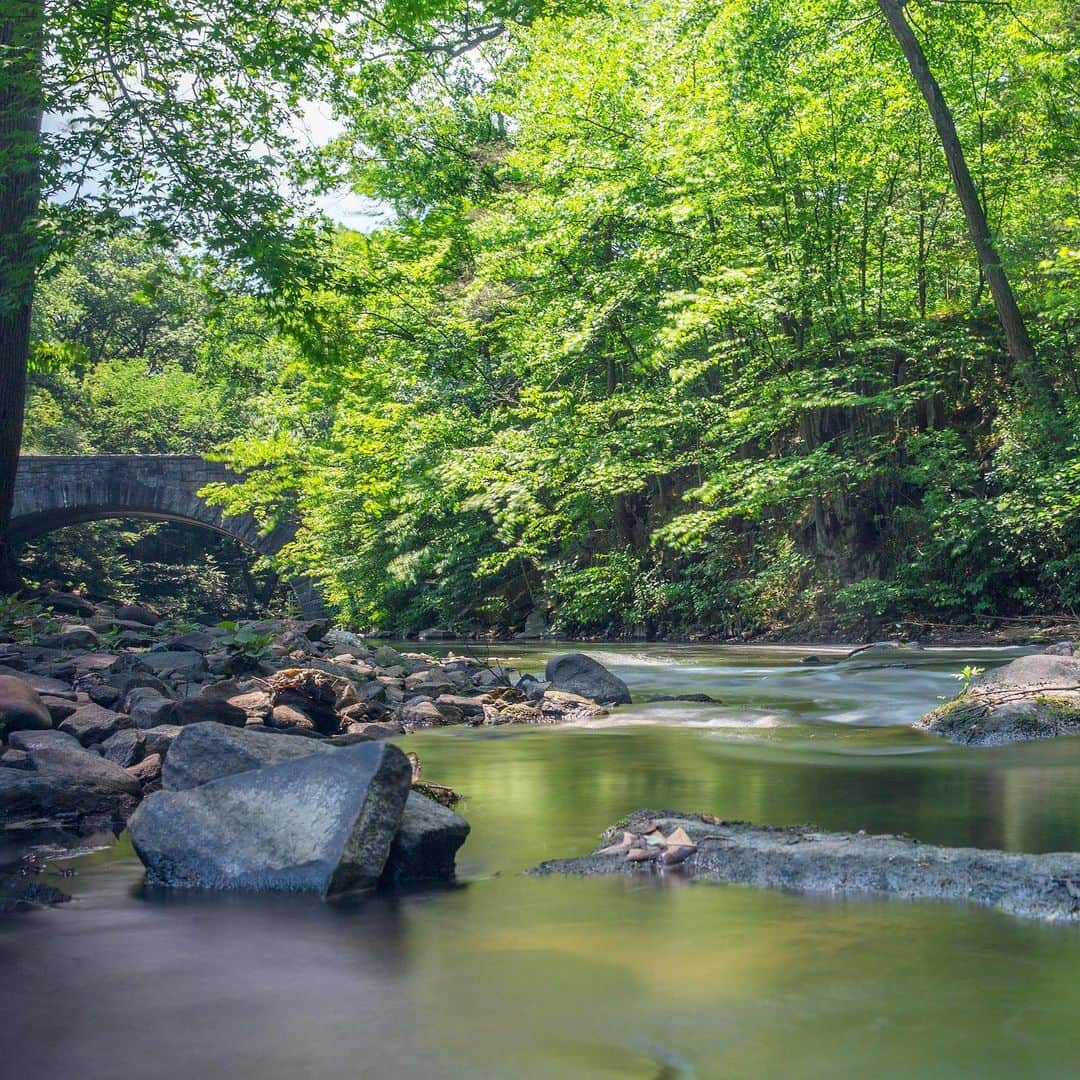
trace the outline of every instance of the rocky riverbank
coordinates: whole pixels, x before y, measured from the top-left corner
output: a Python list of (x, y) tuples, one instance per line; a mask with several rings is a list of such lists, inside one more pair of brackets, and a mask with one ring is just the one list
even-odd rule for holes
[(668, 873), (703, 882), (749, 885), (831, 896), (897, 897), (912, 900), (951, 900), (989, 906), (1013, 915), (1053, 922), (1080, 922), (1080, 854), (1070, 852), (1036, 855), (978, 849), (939, 847), (895, 836), (821, 832), (810, 826), (779, 828), (723, 821), (709, 815), (688, 815), (672, 811), (641, 810), (606, 831), (602, 846), (589, 856), (541, 863), (530, 874), (593, 876), (617, 874), (661, 877)]
[[(448, 809), (456, 794), (420, 776), (420, 764), (383, 741), (425, 728), (449, 725), (552, 724), (604, 716), (607, 706), (631, 700), (625, 685), (595, 661), (577, 653), (551, 660), (544, 679), (526, 676), (464, 650), (441, 657), (374, 644), (322, 621), (274, 619), (242, 624), (176, 626), (144, 607), (115, 608), (56, 593), (51, 607), (68, 615), (45, 626), (37, 615), (13, 624), (0, 644), (0, 816), (9, 862), (31, 825), (74, 838), (122, 828), (140, 805), (130, 829), (151, 883), (189, 886), (299, 888), (326, 894), (387, 879), (396, 884), (452, 876), (455, 853), (469, 827)], [(226, 865), (214, 860), (223, 850), (231, 853)], [(323, 820), (315, 834), (307, 827), (314, 818)]]

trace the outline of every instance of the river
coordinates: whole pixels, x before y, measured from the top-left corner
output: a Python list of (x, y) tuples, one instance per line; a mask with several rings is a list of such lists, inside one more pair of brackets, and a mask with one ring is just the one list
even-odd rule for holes
[[(953, 674), (967, 663), (989, 666), (1014, 655), (1006, 651), (928, 650), (901, 667), (798, 662), (810, 650), (627, 644), (586, 649), (628, 681), (637, 702), (590, 726), (534, 729), (442, 729), (401, 740), (422, 757), (425, 777), (458, 788), (473, 832), (459, 857), (460, 888), (329, 904), (309, 898), (147, 894), (127, 840), (69, 863), (78, 873), (58, 884), (76, 895), (72, 904), (0, 922), (3, 997), (3, 1075), (29, 1080), (386, 1077), (958, 1077), (1073, 1076), (1080, 1000), (1080, 929), (1042, 925), (959, 904), (810, 898), (737, 886), (689, 885), (678, 879), (531, 879), (520, 872), (543, 859), (587, 853), (606, 826), (638, 807), (683, 809), (756, 822), (902, 832), (926, 841), (1039, 852), (1080, 847), (1080, 738), (993, 749), (962, 749), (908, 729), (911, 721), (959, 688)], [(493, 651), (538, 671), (552, 647), (510, 646)], [(708, 692), (722, 704), (647, 703), (652, 696)]]

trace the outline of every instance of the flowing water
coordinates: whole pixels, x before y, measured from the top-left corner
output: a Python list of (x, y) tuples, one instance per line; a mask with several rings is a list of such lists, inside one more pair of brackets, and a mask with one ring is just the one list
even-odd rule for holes
[[(953, 674), (965, 664), (1001, 663), (1009, 652), (932, 650), (899, 667), (799, 662), (804, 649), (612, 646), (588, 649), (629, 683), (637, 703), (589, 726), (553, 729), (448, 729), (402, 739), (424, 762), (424, 776), (462, 790), (473, 833), (459, 856), (460, 888), (336, 904), (298, 897), (147, 895), (128, 843), (74, 861), (73, 903), (0, 923), (3, 1051), (0, 1074), (20, 1078), (96, 1078), (553, 1077), (956, 1077), (1075, 1076), (1080, 991), (1080, 928), (1046, 926), (963, 905), (817, 898), (664, 879), (532, 879), (520, 873), (540, 860), (588, 852), (605, 827), (635, 807), (675, 808), (764, 823), (903, 832), (926, 841), (1034, 851), (1080, 848), (1080, 738), (992, 749), (961, 749), (908, 729), (910, 722), (958, 688)], [(523, 670), (539, 670), (551, 647), (502, 648)], [(711, 693), (721, 704), (647, 703), (655, 696), (692, 692)]]

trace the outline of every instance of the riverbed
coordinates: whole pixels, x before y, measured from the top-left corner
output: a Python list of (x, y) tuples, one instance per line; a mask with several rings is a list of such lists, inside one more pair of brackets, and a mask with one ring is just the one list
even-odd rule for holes
[[(5, 1076), (34, 1078), (113, 1078), (539, 1077), (1075, 1076), (1075, 1028), (1080, 1009), (1080, 929), (1029, 923), (977, 907), (937, 903), (809, 898), (736, 886), (687, 885), (677, 874), (628, 880), (533, 879), (521, 873), (541, 860), (588, 853), (604, 828), (635, 807), (671, 808), (777, 825), (811, 822), (826, 829), (900, 832), (924, 841), (1037, 852), (1080, 848), (1080, 739), (966, 750), (909, 729), (908, 724), (960, 688), (954, 674), (966, 664), (993, 666), (1019, 650), (928, 650), (889, 661), (836, 662), (842, 649), (625, 645), (586, 649), (628, 682), (636, 702), (586, 726), (555, 728), (443, 729), (399, 740), (422, 757), (425, 778), (455, 787), (473, 832), (459, 856), (459, 888), (330, 904), (306, 898), (147, 893), (126, 838), (107, 849), (55, 865), (77, 871), (57, 884), (76, 895), (73, 903), (0, 922)], [(486, 648), (523, 670), (539, 671), (556, 646)], [(707, 692), (719, 703), (654, 702), (655, 696)]]

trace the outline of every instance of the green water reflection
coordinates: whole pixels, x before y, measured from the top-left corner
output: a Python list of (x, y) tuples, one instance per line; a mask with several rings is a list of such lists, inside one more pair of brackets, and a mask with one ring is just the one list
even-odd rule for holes
[[(401, 740), (423, 759), (425, 776), (462, 790), (473, 832), (458, 861), (464, 887), (342, 907), (294, 898), (148, 897), (139, 892), (139, 867), (125, 843), (81, 862), (77, 904), (0, 929), (0, 956), (19, 977), (6, 1019), (36, 1051), (14, 1059), (24, 1076), (395, 1076), (576, 1077), (1075, 1076), (1080, 930), (1026, 923), (980, 909), (954, 905), (813, 899), (739, 887), (690, 886), (681, 881), (532, 879), (520, 872), (544, 859), (587, 852), (603, 828), (637, 807), (676, 808), (776, 824), (812, 822), (827, 828), (904, 832), (926, 841), (1037, 851), (1080, 847), (1080, 738), (983, 751), (955, 748), (904, 726), (956, 686), (950, 674), (971, 654), (934, 655), (907, 669), (808, 669), (790, 652), (630, 648), (605, 652), (638, 697), (711, 687), (721, 705), (634, 705), (597, 726), (566, 729), (443, 730)], [(148, 1058), (130, 1032), (147, 1032), (158, 1052)], [(542, 665), (544, 650), (531, 650), (526, 663)], [(64, 1022), (56, 1028), (55, 1003), (65, 1002)]]

